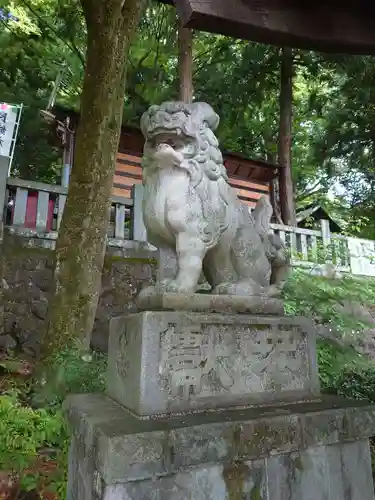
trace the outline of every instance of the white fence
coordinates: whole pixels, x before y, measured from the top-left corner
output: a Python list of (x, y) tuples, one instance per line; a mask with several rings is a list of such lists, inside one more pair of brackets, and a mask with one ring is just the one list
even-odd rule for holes
[[(337, 272), (368, 276), (375, 276), (375, 242), (336, 234), (330, 234), (328, 221), (322, 220), (319, 230), (313, 230), (276, 224), (272, 224), (272, 230), (279, 235), (290, 251), (293, 265), (317, 269), (328, 265)], [(37, 233), (46, 235), (49, 239), (56, 238), (61, 221), (67, 194), (67, 188), (60, 186), (52, 185), (12, 178), (8, 178), (6, 182), (5, 207), (3, 219), (5, 226), (11, 226), (25, 229), (27, 234)], [(136, 185), (133, 190), (131, 199), (119, 197), (112, 197), (112, 203), (108, 237), (118, 241), (131, 239), (139, 241), (146, 241), (147, 237), (142, 218), (142, 185)]]
[[(8, 178), (6, 184), (5, 206), (3, 218), (5, 226), (10, 226), (27, 229), (31, 232), (46, 233), (51, 233), (57, 237), (57, 233), (60, 226), (68, 191), (66, 187), (46, 184), (37, 182), (27, 181), (15, 178)], [(139, 186), (133, 189), (132, 199), (112, 195), (112, 201), (108, 237), (119, 239), (127, 239), (144, 240), (143, 221), (138, 219), (141, 214), (141, 201), (138, 194)]]
[(316, 267), (325, 264), (329, 264), (334, 267), (337, 272), (351, 272), (351, 260), (347, 237), (336, 234), (330, 234), (329, 221), (323, 220), (320, 223), (320, 230), (313, 230), (276, 224), (271, 225), (274, 232), (280, 235), (281, 239), (290, 251), (293, 265), (307, 267)]

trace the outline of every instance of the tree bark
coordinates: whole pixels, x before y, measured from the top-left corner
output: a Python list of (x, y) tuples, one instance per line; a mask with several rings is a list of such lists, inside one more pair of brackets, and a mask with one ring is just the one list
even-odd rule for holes
[(125, 73), (129, 46), (140, 16), (144, 0), (81, 0), (87, 26), (87, 49), (85, 74), (81, 102), (81, 109), (74, 156), (75, 160), (71, 173), (69, 191), (57, 240), (55, 256), (55, 286), (50, 299), (47, 328), (41, 352), (45, 356), (80, 339), (84, 349), (88, 349), (101, 287), (101, 277), (106, 247), (106, 234), (109, 221), (110, 199), (121, 126), (125, 88)]
[(276, 224), (283, 224), (283, 218), (282, 220), (280, 201), (280, 197), (279, 178), (277, 177), (271, 181), (270, 190), (270, 199), (273, 210), (273, 218)]
[(193, 69), (193, 59), (192, 48), (193, 38), (191, 30), (182, 26), (179, 20), (178, 36), (179, 48), (179, 100), (188, 103), (192, 103), (193, 91), (193, 79), (192, 75)]
[[(272, 221), (278, 224), (282, 224), (283, 223), (281, 215), (280, 200), (279, 177), (277, 177), (271, 180), (270, 187), (270, 200), (273, 210), (273, 214)], [(266, 160), (270, 163), (277, 164), (276, 154), (270, 154), (270, 153), (266, 155)]]
[(281, 166), (279, 181), (281, 214), (284, 224), (294, 226), (296, 225), (296, 216), (292, 175), (291, 164), (292, 128), (293, 83), (293, 52), (291, 48), (283, 48), (281, 60), (280, 99), (279, 98), (280, 110), (279, 135), (278, 154), (278, 161)]

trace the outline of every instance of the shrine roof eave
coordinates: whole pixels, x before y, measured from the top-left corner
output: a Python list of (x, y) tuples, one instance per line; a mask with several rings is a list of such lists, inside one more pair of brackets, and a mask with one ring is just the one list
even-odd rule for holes
[(251, 0), (210, 0), (209, 2), (200, 0), (156, 0), (162, 3), (175, 5), (184, 26), (190, 28), (225, 35), (232, 37), (280, 46), (286, 46), (332, 53), (365, 54), (375, 54), (375, 2), (371, 0), (358, 0), (353, 4), (342, 3), (332, 0), (318, 1), (314, 4), (302, 2), (293, 2), (289, 0), (262, 0), (258, 3)]

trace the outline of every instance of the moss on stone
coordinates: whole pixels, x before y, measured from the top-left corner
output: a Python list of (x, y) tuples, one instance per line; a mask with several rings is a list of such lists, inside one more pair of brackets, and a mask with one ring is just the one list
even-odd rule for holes
[(274, 448), (280, 446), (291, 439), (290, 436), (290, 428), (278, 428), (270, 427), (267, 423), (263, 423), (257, 425), (251, 435), (242, 442), (241, 449), (247, 452), (250, 450), (257, 450), (263, 453), (269, 446), (270, 442)]
[(232, 440), (233, 447), (233, 451), (234, 451), (236, 455), (237, 453), (241, 443), (241, 438), (242, 430), (240, 426), (236, 426), (233, 431)]
[(131, 257), (111, 255), (107, 253), (104, 260), (103, 271), (106, 272), (110, 272), (114, 264), (121, 264), (125, 266), (134, 266), (140, 264), (151, 266), (156, 266), (157, 262), (154, 258), (150, 257)]
[(250, 500), (262, 500), (261, 497), (261, 491), (260, 486), (256, 485), (255, 485), (250, 494)]
[(123, 262), (124, 264), (135, 263), (142, 263), (154, 265), (157, 264), (157, 260), (155, 258), (149, 257), (132, 257), (122, 256), (106, 255), (105, 260), (106, 263), (111, 264), (114, 262)]
[(42, 247), (31, 247), (23, 246), (21, 243), (18, 245), (12, 243), (8, 246), (5, 244), (3, 244), (3, 251), (6, 256), (10, 256), (13, 258), (29, 256), (41, 256), (51, 258), (55, 252), (53, 250), (48, 248)]
[(223, 477), (226, 485), (228, 496), (228, 500), (243, 500), (244, 496), (244, 483), (248, 476), (250, 468), (243, 462), (235, 462), (232, 464), (224, 467), (223, 472)]
[(301, 472), (305, 469), (304, 468), (302, 460), (299, 454), (297, 457), (293, 459), (293, 463), (295, 468), (296, 469)]

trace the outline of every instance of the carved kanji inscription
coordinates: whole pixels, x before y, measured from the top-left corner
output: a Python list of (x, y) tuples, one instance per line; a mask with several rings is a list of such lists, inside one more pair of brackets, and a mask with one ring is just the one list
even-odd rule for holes
[(241, 394), (251, 392), (279, 392), (302, 389), (308, 375), (309, 365), (307, 355), (305, 334), (300, 328), (290, 325), (279, 326), (264, 324), (236, 327), (234, 333), (231, 325), (213, 324), (178, 325), (170, 323), (161, 336), (161, 357), (159, 371), (161, 382), (172, 398), (192, 399), (208, 397), (228, 392)]

